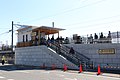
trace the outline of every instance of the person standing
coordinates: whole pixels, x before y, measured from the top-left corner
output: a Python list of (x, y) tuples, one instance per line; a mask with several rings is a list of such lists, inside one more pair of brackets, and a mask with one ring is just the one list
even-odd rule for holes
[(4, 65), (5, 61), (5, 56), (2, 56), (2, 65)]

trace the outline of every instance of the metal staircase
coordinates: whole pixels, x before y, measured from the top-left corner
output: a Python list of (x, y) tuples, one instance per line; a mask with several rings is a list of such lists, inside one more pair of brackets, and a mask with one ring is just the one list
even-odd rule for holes
[(75, 52), (74, 50), (75, 54), (71, 54), (69, 53), (70, 49), (70, 47), (60, 44), (56, 42), (52, 43), (51, 44), (49, 47), (55, 51), (57, 52), (55, 53), (59, 53), (57, 54), (61, 55), (71, 62), (78, 66), (79, 66), (81, 63), (84, 69), (88, 69), (92, 68), (93, 63), (91, 63), (93, 62), (89, 60), (91, 59), (82, 54), (76, 51)]

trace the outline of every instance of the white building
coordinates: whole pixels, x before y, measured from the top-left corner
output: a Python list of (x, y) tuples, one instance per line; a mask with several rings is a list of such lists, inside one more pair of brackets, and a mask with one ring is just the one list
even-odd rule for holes
[(50, 34), (52, 34), (58, 33), (58, 37), (59, 35), (59, 31), (64, 30), (64, 29), (50, 27), (44, 26), (36, 27), (38, 26), (27, 26), (22, 28), (21, 28), (17, 30), (18, 32), (18, 40), (17, 47), (22, 47), (36, 45), (36, 44), (39, 45), (40, 45), (40, 44), (42, 40), (42, 38), (47, 39), (45, 38), (49, 37)]
[(25, 26), (27, 27), (23, 27), (17, 30), (18, 32), (18, 42), (26, 42), (31, 40), (31, 36), (32, 30), (36, 28), (36, 26)]

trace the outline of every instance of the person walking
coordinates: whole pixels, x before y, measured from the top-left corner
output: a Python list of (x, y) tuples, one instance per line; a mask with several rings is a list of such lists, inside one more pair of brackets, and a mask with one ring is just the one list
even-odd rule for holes
[(69, 53), (71, 54), (75, 54), (75, 52), (73, 48), (74, 47), (71, 47)]
[(69, 53), (72, 59), (75, 53), (74, 49), (72, 48), (74, 47), (71, 47)]

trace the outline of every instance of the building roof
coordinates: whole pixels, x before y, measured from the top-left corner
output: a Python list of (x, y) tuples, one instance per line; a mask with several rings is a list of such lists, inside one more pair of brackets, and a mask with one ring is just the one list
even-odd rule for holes
[(32, 29), (37, 28), (37, 26), (33, 26), (25, 25), (18, 25), (21, 26), (17, 31), (21, 31), (26, 30), (30, 28)]
[(43, 32), (47, 35), (50, 34), (60, 33), (58, 32), (66, 29), (52, 27), (45, 26), (41, 26), (32, 30), (34, 32), (38, 31)]
[[(39, 32), (44, 32), (46, 35), (51, 34), (60, 33), (58, 32), (66, 29), (52, 27), (44, 26), (39, 26), (41, 27), (34, 26), (22, 25), (24, 27), (22, 27), (17, 30), (18, 32), (29, 31), (27, 30), (34, 32), (41, 31)], [(21, 25), (20, 24), (20, 26), (21, 26)]]

